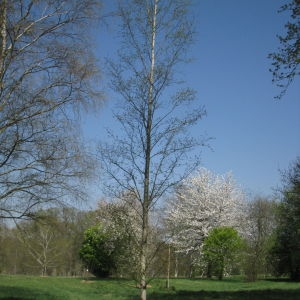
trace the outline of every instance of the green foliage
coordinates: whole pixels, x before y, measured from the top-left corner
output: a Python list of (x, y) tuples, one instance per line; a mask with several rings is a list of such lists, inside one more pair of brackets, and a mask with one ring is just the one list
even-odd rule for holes
[(79, 252), (80, 257), (86, 265), (91, 273), (99, 277), (108, 277), (116, 267), (114, 257), (114, 251), (115, 249), (112, 240), (112, 238), (109, 233), (104, 231), (100, 224), (91, 227), (84, 232), (84, 240), (81, 248)]
[(203, 249), (204, 257), (207, 263), (209, 278), (212, 274), (216, 274), (221, 281), (223, 279), (224, 271), (234, 262), (239, 250), (243, 247), (243, 242), (241, 238), (235, 229), (231, 227), (219, 227), (212, 229), (209, 235), (204, 241)]
[(300, 157), (298, 157), (290, 170), (285, 175), (284, 173), (285, 186), (283, 190), (283, 199), (278, 210), (278, 225), (274, 245), (271, 251), (272, 258), (275, 263), (275, 269), (278, 275), (288, 274), (292, 280), (300, 281)]
[(242, 262), (243, 266), (243, 271), (247, 281), (254, 281), (258, 279), (259, 275), (265, 275), (270, 274), (270, 270), (272, 269), (272, 264), (268, 259), (269, 251), (274, 238), (274, 230), (276, 223), (275, 213), (278, 203), (277, 203), (266, 198), (257, 197), (249, 203), (247, 212), (248, 220), (246, 224), (246, 247), (244, 253)]
[(113, 275), (118, 277), (137, 278), (137, 270), (139, 262), (139, 250), (138, 237), (140, 222), (139, 217), (134, 208), (135, 208), (136, 203), (129, 204), (131, 200), (127, 199), (126, 202), (118, 201), (110, 202), (110, 203), (103, 201), (99, 202), (97, 211), (95, 213), (95, 220), (101, 220), (102, 227), (109, 231), (112, 238), (113, 238), (114, 252), (114, 258), (116, 267)]
[(57, 275), (64, 276), (77, 276), (82, 274), (82, 263), (78, 256), (78, 252), (82, 243), (84, 230), (90, 226), (86, 212), (82, 212), (76, 209), (66, 208), (54, 208), (38, 211), (34, 220), (23, 220), (17, 223), (15, 227), (2, 225), (0, 228), (0, 267), (5, 274)]

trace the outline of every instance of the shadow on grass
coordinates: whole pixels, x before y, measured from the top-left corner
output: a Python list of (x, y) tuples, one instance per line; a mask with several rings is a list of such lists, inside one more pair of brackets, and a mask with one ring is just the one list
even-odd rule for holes
[(283, 282), (294, 283), (298, 281), (292, 281), (291, 279), (287, 278), (266, 278), (262, 279), (265, 281), (276, 282)]
[(182, 291), (174, 292), (171, 294), (166, 294), (157, 292), (152, 294), (149, 298), (159, 300), (174, 300), (178, 299), (191, 300), (201, 299), (202, 300), (213, 300), (217, 299), (228, 300), (281, 300), (300, 300), (300, 289), (288, 290), (273, 289), (271, 290), (247, 291), (225, 292), (203, 291), (195, 291), (197, 292), (189, 291)]
[(6, 286), (1, 286), (0, 289), (0, 299), (2, 300), (6, 299), (7, 300), (21, 300), (19, 299), (32, 300), (39, 298), (37, 297), (42, 297), (45, 299), (53, 299), (55, 298), (48, 293), (42, 292), (36, 289), (18, 287)]

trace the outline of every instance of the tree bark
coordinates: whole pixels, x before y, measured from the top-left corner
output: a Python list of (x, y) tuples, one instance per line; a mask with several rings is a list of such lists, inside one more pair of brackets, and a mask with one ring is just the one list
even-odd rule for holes
[(1, 43), (0, 48), (1, 46), (0, 53), (0, 90), (4, 89), (3, 88), (3, 79), (4, 67), (4, 63), (6, 47), (6, 34), (7, 36), (6, 28), (6, 0), (2, 0), (0, 6), (0, 23), (1, 21), (0, 28), (0, 35)]
[(171, 248), (169, 244), (168, 251), (168, 258), (167, 273), (167, 282), (166, 286), (168, 290), (170, 287), (170, 272), (171, 256)]
[(148, 238), (149, 224), (149, 211), (151, 203), (151, 199), (149, 194), (150, 174), (150, 166), (151, 156), (152, 140), (151, 136), (152, 130), (153, 104), (154, 75), (155, 69), (155, 50), (156, 28), (156, 20), (158, 0), (155, 0), (154, 9), (152, 17), (151, 46), (151, 63), (149, 75), (148, 106), (147, 118), (146, 137), (145, 169), (144, 191), (143, 204), (143, 216), (142, 214), (143, 221), (142, 236), (141, 259), (141, 299), (146, 300), (146, 296), (147, 282), (146, 278), (147, 260)]

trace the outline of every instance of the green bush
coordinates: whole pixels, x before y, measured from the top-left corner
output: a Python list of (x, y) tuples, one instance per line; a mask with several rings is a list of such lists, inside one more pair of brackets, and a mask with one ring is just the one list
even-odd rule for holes
[(222, 281), (225, 270), (230, 266), (233, 266), (236, 259), (238, 255), (239, 250), (241, 250), (244, 244), (241, 238), (235, 229), (230, 227), (217, 227), (212, 230), (209, 235), (204, 241), (203, 250), (204, 257), (207, 263), (208, 277), (212, 275), (216, 275), (220, 281), (221, 279)]
[(79, 252), (80, 257), (85, 264), (89, 271), (93, 274), (98, 277), (108, 277), (113, 271), (116, 267), (114, 257), (114, 249), (111, 236), (106, 232), (102, 229), (101, 225), (97, 225), (91, 227), (84, 232), (84, 240), (81, 248)]

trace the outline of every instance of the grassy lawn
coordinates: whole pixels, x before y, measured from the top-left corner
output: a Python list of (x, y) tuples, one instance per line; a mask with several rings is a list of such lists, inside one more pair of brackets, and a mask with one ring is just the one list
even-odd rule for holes
[[(83, 280), (79, 278), (42, 277), (26, 276), (10, 276), (0, 275), (0, 299), (115, 299), (119, 300), (124, 299), (139, 299), (139, 289), (135, 288), (134, 282), (123, 280)], [(165, 290), (165, 280), (153, 280), (148, 290), (148, 299), (192, 299), (211, 300), (215, 299), (226, 300), (300, 300), (300, 283), (295, 283), (284, 281), (279, 281), (263, 280), (253, 283), (248, 283), (238, 279), (232, 279), (228, 278), (223, 281), (211, 280), (203, 280), (175, 279), (171, 280), (171, 286), (170, 290)]]

